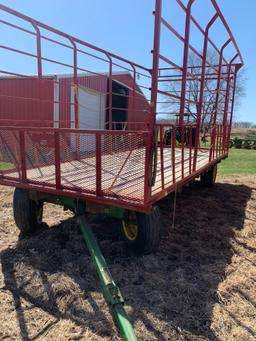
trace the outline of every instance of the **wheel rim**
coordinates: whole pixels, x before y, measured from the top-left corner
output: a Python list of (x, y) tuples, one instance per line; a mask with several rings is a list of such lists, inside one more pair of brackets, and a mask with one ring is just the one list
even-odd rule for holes
[(135, 241), (138, 235), (138, 226), (137, 222), (136, 213), (134, 212), (129, 212), (125, 218), (122, 222), (123, 226), (123, 230), (125, 237), (130, 241)]

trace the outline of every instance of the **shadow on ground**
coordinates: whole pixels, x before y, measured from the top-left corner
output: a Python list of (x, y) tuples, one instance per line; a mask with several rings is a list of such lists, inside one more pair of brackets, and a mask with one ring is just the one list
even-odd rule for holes
[[(173, 207), (173, 195), (160, 202), (164, 225), (162, 241), (159, 250), (156, 254), (138, 258), (126, 248), (118, 230), (116, 220), (90, 218), (94, 227), (113, 276), (126, 299), (129, 313), (141, 340), (200, 340), (218, 340), (211, 329), (212, 309), (219, 299), (217, 293), (218, 286), (225, 276), (226, 267), (231, 261), (233, 253), (230, 243), (236, 232), (243, 228), (246, 204), (251, 195), (251, 189), (243, 185), (217, 184), (213, 189), (205, 189), (195, 183), (178, 194), (174, 228), (172, 227)], [(5, 280), (5, 289), (12, 292), (22, 341), (34, 340), (43, 335), (62, 319), (71, 320), (83, 330), (89, 329), (97, 336), (110, 340), (116, 332), (107, 307), (102, 298), (100, 285), (78, 228), (73, 219), (71, 219), (47, 230), (43, 229), (30, 238), (20, 238), (15, 248), (4, 250), (1, 254), (2, 269)], [(51, 315), (54, 319), (39, 328), (35, 334), (30, 332), (24, 314), (22, 300), (26, 301), (33, 307), (37, 307)]]

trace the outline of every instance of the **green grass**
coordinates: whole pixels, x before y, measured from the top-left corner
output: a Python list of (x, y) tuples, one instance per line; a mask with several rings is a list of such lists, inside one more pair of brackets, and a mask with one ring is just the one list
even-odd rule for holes
[(231, 148), (229, 152), (229, 156), (228, 159), (222, 161), (218, 169), (218, 175), (222, 176), (229, 175), (256, 175), (256, 150), (236, 149)]
[(9, 163), (4, 163), (6, 162), (2, 163), (0, 161), (0, 170), (4, 170), (13, 168), (14, 167), (13, 164)]

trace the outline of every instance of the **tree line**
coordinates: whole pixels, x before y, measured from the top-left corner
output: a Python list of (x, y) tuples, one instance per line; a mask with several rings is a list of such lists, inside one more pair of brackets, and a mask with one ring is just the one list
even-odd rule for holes
[(232, 127), (235, 128), (256, 128), (256, 124), (252, 122), (246, 121), (235, 121), (234, 123), (233, 121)]

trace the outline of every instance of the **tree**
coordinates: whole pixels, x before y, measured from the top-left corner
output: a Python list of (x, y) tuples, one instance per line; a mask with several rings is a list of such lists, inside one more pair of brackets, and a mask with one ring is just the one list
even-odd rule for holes
[(242, 121), (235, 121), (237, 122), (233, 122), (233, 128), (254, 128), (255, 126), (252, 122)]
[[(201, 124), (202, 130), (205, 125), (209, 125), (213, 123), (214, 114), (216, 110), (217, 82), (217, 75), (219, 60), (218, 54), (213, 49), (208, 52), (207, 60), (211, 67), (207, 63), (202, 106)], [(202, 66), (202, 61), (200, 57), (194, 54), (190, 54), (188, 62), (189, 67), (188, 71), (186, 87), (186, 98), (190, 100), (185, 102), (185, 114), (188, 122), (196, 121), (199, 113), (199, 101), (201, 81)], [(175, 70), (175, 72), (170, 73), (170, 81), (166, 82), (163, 90), (177, 97), (172, 97), (165, 95), (163, 97), (163, 106), (167, 112), (179, 116), (180, 106), (180, 101), (176, 98), (181, 96), (182, 76), (182, 72)], [(220, 80), (218, 104), (217, 107), (217, 122), (221, 122), (225, 106), (227, 80), (227, 66), (222, 66), (222, 76)], [(235, 99), (235, 109), (239, 105), (241, 99), (245, 94), (245, 82), (244, 71), (238, 71)], [(232, 90), (231, 88), (229, 96), (232, 96)], [(232, 72), (234, 72), (234, 67), (231, 68)]]

